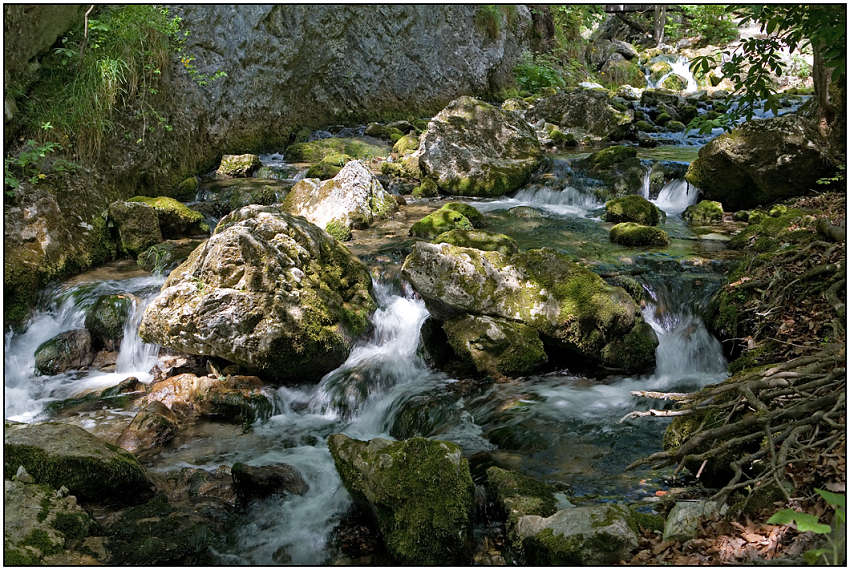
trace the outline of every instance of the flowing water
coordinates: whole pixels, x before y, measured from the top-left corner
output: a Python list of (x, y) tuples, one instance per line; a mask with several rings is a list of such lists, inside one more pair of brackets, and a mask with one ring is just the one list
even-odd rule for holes
[[(598, 216), (602, 202), (595, 197), (592, 184), (571, 171), (568, 160), (556, 161), (550, 177), (507, 198), (474, 202), (494, 228), (514, 236), (522, 247), (552, 246), (613, 267), (645, 267), (637, 276), (648, 294), (643, 316), (658, 334), (657, 366), (651, 374), (589, 379), (566, 369), (498, 384), (453, 377), (430, 367), (421, 347), (421, 330), (429, 315), (424, 304), (393, 270), (376, 278), (374, 288), (379, 307), (372, 317), (372, 333), (355, 346), (345, 363), (313, 385), (279, 387), (274, 393), (274, 415), (245, 434), (238, 426), (201, 423), (147, 463), (150, 469), (164, 472), (189, 467), (211, 470), (240, 461), (252, 465), (286, 462), (300, 471), (310, 488), (304, 495), (252, 502), (230, 545), (218, 552), (222, 564), (324, 564), (332, 562), (331, 532), (352, 504), (340, 480), (325, 442), (329, 434), (344, 433), (357, 438), (427, 436), (458, 442), (468, 456), (485, 453), (491, 462), (570, 487), (577, 497), (589, 500), (640, 500), (651, 496), (669, 472), (623, 472), (631, 461), (658, 450), (666, 420), (661, 417), (619, 422), (629, 411), (668, 405), (632, 396), (634, 390), (685, 391), (724, 379), (727, 367), (719, 344), (706, 330), (698, 311), (719, 283), (719, 275), (705, 266), (682, 272), (680, 261), (695, 252), (692, 233), (675, 217), (696, 198), (696, 190), (680, 180), (668, 182), (654, 202), (674, 218), (670, 227), (686, 238), (663, 252), (645, 254), (610, 244)], [(8, 419), (31, 421), (42, 419), (45, 404), (85, 391), (113, 385), (131, 375), (148, 383), (158, 348), (141, 342), (136, 329), (144, 307), (156, 294), (165, 278), (147, 274), (124, 277), (107, 274), (92, 280), (81, 279), (50, 289), (24, 332), (5, 335), (5, 414)], [(84, 326), (85, 311), (100, 294), (124, 292), (140, 298), (124, 333), (115, 373), (70, 372), (50, 377), (35, 376), (33, 354), (38, 345), (60, 332)], [(505, 211), (521, 204), (541, 210), (542, 219), (517, 219)], [(649, 196), (648, 172), (642, 194)]]

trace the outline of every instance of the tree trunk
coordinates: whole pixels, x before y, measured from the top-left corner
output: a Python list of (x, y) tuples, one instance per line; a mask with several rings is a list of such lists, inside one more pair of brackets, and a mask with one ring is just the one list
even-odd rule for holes
[(843, 84), (843, 78), (838, 82), (832, 82), (833, 69), (825, 65), (822, 52), (823, 46), (813, 45), (813, 60), (812, 75), (816, 108), (816, 116), (818, 132), (829, 142), (830, 152), (838, 161), (843, 162), (846, 151), (846, 142), (845, 138), (846, 128), (845, 122), (846, 110), (846, 94)]
[(656, 5), (654, 9), (654, 36), (656, 43), (656, 47), (660, 46), (663, 42), (664, 38), (664, 29), (666, 21), (666, 5)]

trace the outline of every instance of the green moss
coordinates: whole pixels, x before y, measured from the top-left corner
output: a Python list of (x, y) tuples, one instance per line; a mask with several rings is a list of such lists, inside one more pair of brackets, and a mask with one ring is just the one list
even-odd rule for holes
[(630, 526), (636, 533), (641, 530), (645, 530), (662, 532), (664, 528), (665, 520), (663, 516), (653, 513), (644, 513), (632, 508), (630, 511)]
[(666, 232), (658, 228), (649, 226), (642, 225), (631, 222), (620, 223), (611, 228), (609, 235), (610, 240), (614, 243), (629, 246), (665, 246), (669, 244), (669, 239)]
[(635, 126), (637, 127), (639, 131), (646, 132), (655, 132), (656, 130), (652, 124), (645, 120), (640, 120), (635, 122)]
[(722, 221), (723, 217), (723, 211), (722, 206), (719, 202), (707, 200), (702, 200), (697, 204), (688, 206), (681, 216), (692, 224), (708, 224)]
[(515, 240), (504, 234), (500, 234), (479, 230), (467, 230), (455, 229), (438, 235), (433, 241), (435, 243), (447, 243), (461, 247), (469, 247), (485, 251), (497, 251), (506, 255), (510, 255), (517, 252), (519, 249)]
[(317, 178), (324, 180), (335, 177), (346, 163), (353, 159), (348, 155), (340, 153), (334, 153), (326, 156), (320, 161), (309, 168), (306, 175), (307, 178)]
[(443, 233), (454, 229), (471, 230), (482, 220), (482, 215), (474, 208), (466, 204), (455, 202), (450, 202), (413, 224), (410, 230), (410, 235), (428, 239), (432, 239)]
[(438, 188), (436, 182), (430, 178), (426, 178), (422, 180), (421, 184), (413, 189), (412, 194), (413, 198), (434, 197), (438, 196)]
[(687, 80), (680, 76), (676, 74), (670, 74), (662, 83), (662, 88), (669, 89), (675, 91), (680, 91), (684, 90), (687, 86)]
[(325, 231), (339, 241), (350, 241), (352, 238), (352, 233), (350, 228), (345, 224), (337, 220), (333, 220), (326, 225)]
[(605, 204), (605, 220), (609, 222), (635, 222), (640, 224), (653, 226), (658, 224), (660, 217), (659, 209), (653, 204), (641, 196), (635, 195), (629, 195), (624, 197), (619, 198), (609, 201)]
[(658, 125), (664, 126), (673, 119), (670, 114), (666, 112), (662, 112), (656, 117), (654, 122)]
[(64, 535), (66, 540), (74, 541), (81, 540), (89, 535), (89, 532), (93, 522), (87, 514), (83, 513), (71, 513), (61, 512), (56, 514), (51, 526)]
[(667, 129), (674, 132), (683, 132), (686, 128), (685, 124), (679, 121), (672, 120), (667, 123), (666, 126)]
[(155, 208), (164, 237), (172, 236), (177, 237), (193, 230), (206, 233), (210, 231), (203, 214), (172, 198), (164, 196), (155, 197), (135, 196), (128, 201), (133, 202), (141, 202)]
[(555, 490), (551, 486), (519, 473), (494, 466), (486, 469), (488, 489), (502, 507), (510, 525), (516, 524), (520, 517), (527, 515), (535, 515), (547, 517), (555, 513), (557, 509), (557, 503), (554, 496)]
[(31, 531), (20, 543), (21, 546), (29, 546), (39, 551), (43, 557), (61, 552), (62, 546), (55, 541), (45, 530), (36, 528)]
[(616, 164), (631, 158), (636, 158), (637, 151), (634, 147), (621, 145), (615, 145), (603, 149), (592, 154), (586, 159), (586, 163), (594, 169), (608, 168)]
[(194, 199), (200, 184), (199, 178), (195, 176), (190, 177), (185, 179), (177, 185), (172, 193), (172, 197), (178, 200), (185, 201), (190, 201)]
[(472, 364), (479, 373), (497, 376), (517, 376), (532, 373), (547, 361), (544, 346), (535, 329), (522, 323), (473, 315), (466, 316), (446, 321), (443, 326), (448, 342), (458, 357)]
[(32, 550), (20, 549), (4, 545), (4, 553), (3, 562), (4, 566), (34, 566), (42, 564), (41, 560)]
[(627, 334), (610, 342), (602, 350), (601, 355), (602, 363), (609, 367), (622, 370), (632, 371), (649, 370), (655, 365), (655, 350), (658, 344), (657, 338), (651, 326), (643, 321), (639, 321)]
[(549, 136), (552, 141), (552, 143), (559, 147), (573, 147), (577, 146), (578, 142), (574, 134), (570, 133), (565, 133), (556, 127), (549, 131)]
[(389, 155), (389, 146), (377, 145), (364, 139), (350, 138), (327, 138), (291, 145), (285, 151), (287, 159), (292, 162), (310, 162), (317, 163), (327, 156), (335, 154), (344, 154), (356, 159), (370, 159), (376, 157)]
[(398, 139), (398, 140), (394, 145), (392, 149), (394, 153), (401, 155), (417, 150), (419, 146), (419, 139), (417, 135), (409, 134)]

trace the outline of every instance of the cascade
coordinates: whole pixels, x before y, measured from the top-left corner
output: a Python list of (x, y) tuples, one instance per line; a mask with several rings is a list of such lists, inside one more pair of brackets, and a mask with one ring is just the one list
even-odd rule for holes
[(656, 199), (651, 201), (656, 205), (670, 215), (680, 215), (687, 207), (696, 203), (698, 198), (699, 190), (684, 179), (678, 179), (670, 182), (663, 187)]

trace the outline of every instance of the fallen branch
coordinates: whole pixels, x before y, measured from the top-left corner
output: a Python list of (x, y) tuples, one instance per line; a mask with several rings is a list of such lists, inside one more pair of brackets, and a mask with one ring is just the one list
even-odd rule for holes
[(670, 417), (688, 415), (694, 412), (691, 410), (659, 410), (651, 409), (647, 411), (633, 411), (627, 414), (622, 418), (620, 419), (618, 423), (622, 423), (628, 419), (650, 416), (657, 417)]

